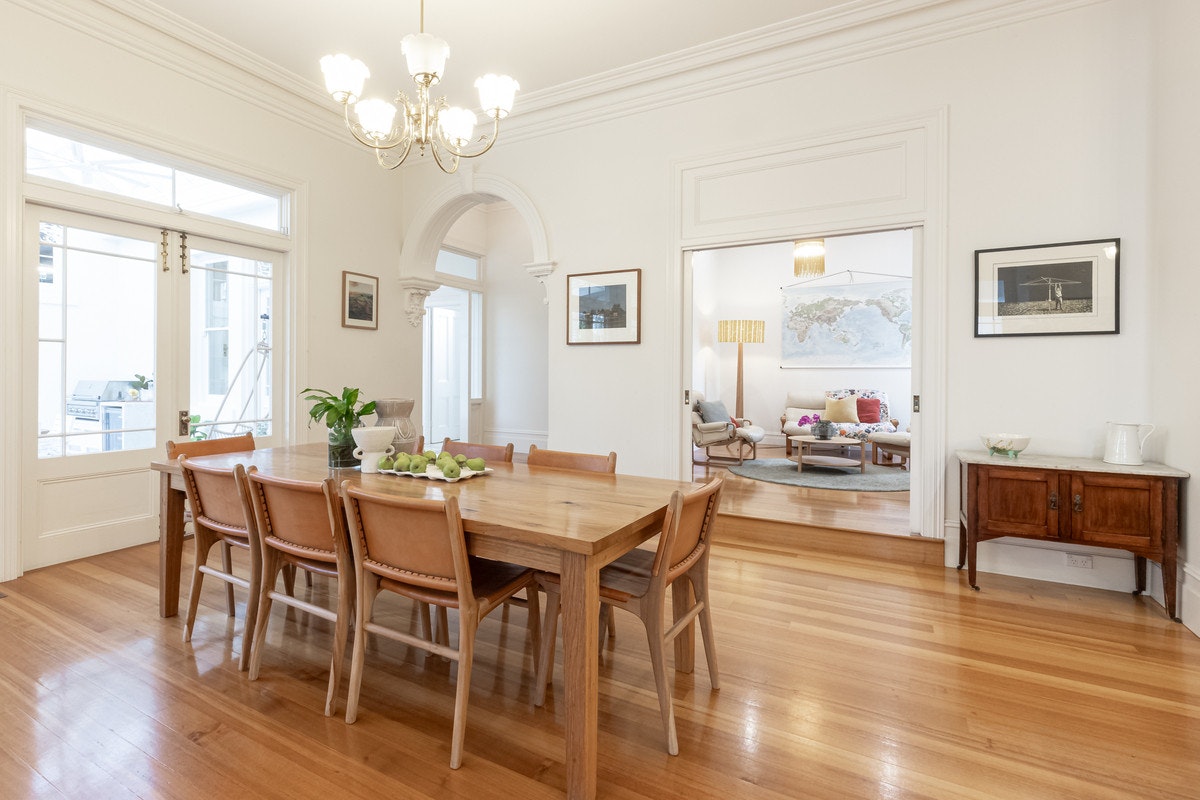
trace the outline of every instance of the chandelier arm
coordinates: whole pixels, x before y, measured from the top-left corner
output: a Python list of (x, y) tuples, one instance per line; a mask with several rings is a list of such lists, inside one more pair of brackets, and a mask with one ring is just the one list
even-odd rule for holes
[(440, 152), (442, 149), (437, 141), (431, 141), (430, 145), (430, 149), (439, 168), (447, 174), (455, 174), (459, 165), (459, 159), (458, 155), (451, 153), (453, 157), (450, 168), (443, 161)]
[[(387, 149), (375, 148), (375, 152), (378, 164), (382, 167), (389, 170), (394, 170), (404, 163), (411, 149), (413, 141), (411, 136), (404, 148), (403, 152), (398, 155)], [(390, 156), (395, 161), (390, 160)]]

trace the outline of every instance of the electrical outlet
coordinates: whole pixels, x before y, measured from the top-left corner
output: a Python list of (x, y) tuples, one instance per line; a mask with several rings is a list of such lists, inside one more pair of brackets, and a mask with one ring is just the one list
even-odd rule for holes
[(1072, 554), (1068, 553), (1066, 559), (1067, 566), (1076, 568), (1089, 569), (1093, 569), (1093, 557), (1089, 555)]

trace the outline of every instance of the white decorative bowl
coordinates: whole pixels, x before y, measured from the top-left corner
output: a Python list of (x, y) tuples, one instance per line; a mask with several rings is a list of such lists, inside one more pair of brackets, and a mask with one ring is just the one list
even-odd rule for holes
[(1006, 433), (993, 433), (980, 436), (982, 442), (988, 450), (990, 455), (1004, 455), (1010, 458), (1016, 458), (1018, 454), (1026, 448), (1030, 442), (1031, 437), (1026, 435)]
[(392, 443), (397, 431), (394, 426), (371, 426), (352, 428), (351, 433), (357, 446), (365, 452), (381, 452), (387, 449)]

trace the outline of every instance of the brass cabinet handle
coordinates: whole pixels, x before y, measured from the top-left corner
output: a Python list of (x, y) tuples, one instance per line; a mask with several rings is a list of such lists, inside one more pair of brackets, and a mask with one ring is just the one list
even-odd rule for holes
[(1058, 496), (1057, 492), (1051, 492), (1049, 499), (1049, 510), (1058, 510)]
[(1076, 494), (1073, 500), (1073, 504), (1072, 508), (1074, 512), (1082, 512), (1082, 497), (1080, 494)]

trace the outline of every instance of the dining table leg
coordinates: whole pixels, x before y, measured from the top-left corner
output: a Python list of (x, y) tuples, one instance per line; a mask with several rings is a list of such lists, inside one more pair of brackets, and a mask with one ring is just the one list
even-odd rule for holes
[(172, 476), (164, 471), (160, 476), (160, 549), (159, 580), (160, 617), (170, 617), (178, 614), (184, 531), (184, 492), (172, 486)]
[(598, 703), (599, 568), (596, 559), (577, 553), (564, 553), (562, 559), (561, 582), (562, 633), (563, 641), (566, 705), (566, 762), (567, 796), (570, 800), (594, 800), (597, 789)]

